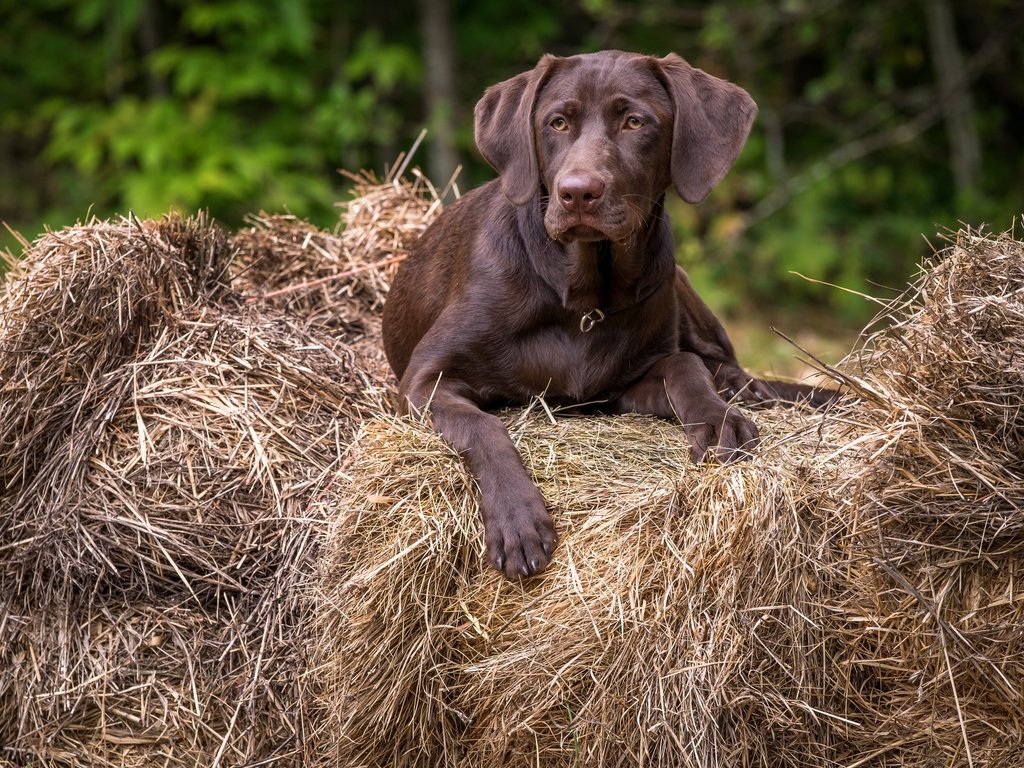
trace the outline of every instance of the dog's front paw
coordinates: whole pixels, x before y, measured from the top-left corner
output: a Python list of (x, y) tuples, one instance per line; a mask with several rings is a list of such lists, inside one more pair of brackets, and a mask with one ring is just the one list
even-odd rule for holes
[(749, 457), (751, 451), (757, 446), (759, 439), (758, 430), (754, 422), (733, 407), (709, 407), (703, 416), (684, 425), (690, 442), (690, 452), (692, 460), (699, 463), (707, 457), (714, 458), (723, 463), (728, 463)]
[(549, 564), (558, 539), (553, 522), (538, 489), (531, 485), (527, 493), (502, 495), (484, 501), (485, 538), (488, 560), (492, 567), (502, 572), (510, 579), (520, 579), (540, 573)]

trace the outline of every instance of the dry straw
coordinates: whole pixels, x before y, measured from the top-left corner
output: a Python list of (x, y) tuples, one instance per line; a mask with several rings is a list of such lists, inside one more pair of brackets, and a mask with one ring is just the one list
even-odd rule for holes
[(305, 687), (305, 584), (316, 558), (318, 542), (308, 501), (331, 476), (356, 424), (364, 417), (370, 382), (340, 340), (311, 330), (306, 319), (248, 304), (227, 285), (233, 253), (225, 236), (205, 218), (171, 217), (158, 221), (94, 222), (45, 235), (27, 251), (0, 299), (0, 429), (5, 439), (0, 476), (0, 756), (33, 766), (152, 765), (304, 765), (310, 736)]
[(689, 465), (678, 427), (644, 419), (548, 419), (541, 405), (506, 417), (524, 460), (551, 504), (563, 541), (545, 575), (519, 586), (486, 570), (472, 484), (459, 461), (424, 424), (384, 416), (367, 422), (353, 442), (343, 475), (318, 502), (338, 518), (328, 539), (318, 628), (329, 727), (319, 745), (328, 765), (576, 766), (1007, 766), (1024, 761), (1024, 598), (1018, 588), (1024, 505), (1020, 403), (1024, 401), (1024, 245), (1013, 238), (962, 232), (882, 318), (885, 326), (836, 372), (856, 395), (823, 415), (781, 411), (757, 413), (764, 442), (750, 462), (725, 467)]
[(420, 173), (413, 169), (411, 181), (402, 175), (404, 165), (398, 164), (381, 182), (371, 173), (347, 174), (353, 183), (352, 196), (341, 204), (340, 234), (326, 232), (294, 216), (261, 214), (249, 218), (252, 225), (233, 235), (230, 242), (235, 253), (235, 286), (247, 295), (250, 302), (282, 308), (331, 334), (344, 335), (362, 368), (383, 388), (390, 381), (390, 371), (383, 353), (380, 325), (380, 311), (393, 275), (420, 233), (442, 209), (442, 199), (449, 189), (439, 191)]

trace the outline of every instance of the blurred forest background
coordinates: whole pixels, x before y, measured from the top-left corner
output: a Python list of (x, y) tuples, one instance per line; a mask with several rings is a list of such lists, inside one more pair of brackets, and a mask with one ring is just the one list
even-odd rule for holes
[[(1024, 209), (1024, 8), (1018, 0), (921, 0), (865, 2), (820, 0), (681, 2), (669, 0), (383, 0), (0, 0), (0, 220), (32, 239), (44, 228), (131, 210), (141, 217), (205, 208), (231, 228), (243, 225), (246, 212), (286, 210), (332, 228), (347, 184), (337, 169), (384, 171), (426, 126), (431, 132), (415, 160), (440, 187), (460, 164), (459, 188), (466, 189), (493, 176), (472, 147), (472, 107), (486, 86), (531, 67), (543, 52), (569, 54), (612, 47), (660, 55), (676, 51), (695, 65), (743, 85), (760, 105), (759, 119), (738, 165), (704, 204), (690, 208), (671, 197), (680, 257), (709, 304), (727, 318), (791, 318), (827, 337), (847, 340), (876, 310), (855, 291), (886, 298), (902, 287), (943, 230), (967, 223), (1004, 231)], [(756, 334), (738, 345), (756, 351), (763, 343)]]

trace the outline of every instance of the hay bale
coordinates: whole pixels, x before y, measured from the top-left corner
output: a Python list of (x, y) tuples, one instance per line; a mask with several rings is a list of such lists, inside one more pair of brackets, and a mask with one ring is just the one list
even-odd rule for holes
[(849, 362), (851, 385), (864, 400), (865, 421), (875, 425), (870, 452), (879, 456), (883, 465), (866, 485), (866, 504), (918, 540), (953, 547), (971, 556), (991, 551), (1018, 551), (1024, 542), (1024, 421), (1020, 414), (1024, 375), (1024, 244), (1007, 234), (996, 238), (962, 230), (951, 246), (925, 267), (910, 291), (885, 315), (890, 327), (867, 338)]
[(231, 235), (233, 284), (237, 290), (264, 305), (277, 307), (310, 319), (325, 327), (348, 331), (348, 321), (346, 317), (358, 301), (352, 283), (341, 280), (324, 279), (351, 269), (352, 265), (341, 236), (320, 229), (310, 223), (292, 215), (260, 213), (246, 218), (251, 225)]
[[(0, 457), (0, 488), (8, 490), (29, 485), (53, 445), (79, 429), (82, 419), (107, 408), (119, 398), (118, 386), (109, 376), (130, 361), (160, 332), (167, 319), (182, 310), (219, 300), (226, 292), (229, 257), (223, 234), (202, 216), (190, 220), (174, 216), (157, 222), (126, 219), (114, 222), (96, 222), (43, 235), (8, 275), (0, 300), (0, 429), (7, 447)], [(71, 460), (80, 461), (92, 445), (87, 435), (79, 434)]]
[[(243, 585), (274, 567), (289, 538), (288, 522), (301, 519), (303, 499), (334, 463), (360, 413), (361, 394), (367, 385), (345, 350), (310, 335), (286, 317), (239, 306), (221, 283), (204, 297), (202, 282), (187, 283), (180, 265), (204, 259), (225, 269), (228, 255), (224, 239), (203, 221), (172, 218), (156, 223), (93, 224), (44, 237), (25, 258), (30, 270), (4, 295), (5, 323), (0, 340), (0, 397), (5, 405), (0, 424), (15, 446), (5, 454), (4, 514), (0, 542), (10, 549), (2, 568), (18, 591), (102, 590), (112, 583), (148, 594), (184, 586), (193, 593)], [(152, 241), (168, 243), (163, 251), (151, 247)], [(191, 239), (172, 240), (183, 232)]]
[[(430, 764), (465, 765), (679, 764), (736, 765), (739, 755), (754, 758), (785, 749), (802, 755), (815, 736), (814, 715), (796, 681), (815, 678), (806, 623), (798, 612), (813, 585), (818, 534), (796, 511), (807, 486), (833, 474), (813, 416), (762, 413), (763, 460), (725, 467), (693, 468), (679, 426), (640, 417), (557, 420), (509, 417), (526, 463), (553, 508), (562, 538), (554, 563), (541, 577), (519, 586), (485, 569), (475, 498), (460, 462), (425, 425), (394, 419), (371, 420), (355, 440), (350, 483), (335, 485), (324, 502), (343, 512), (333, 532), (319, 636), (325, 638), (326, 689), (336, 722), (325, 733), (338, 735), (328, 763), (382, 766)], [(699, 755), (700, 762), (685, 763), (683, 754)]]
[(258, 305), (283, 309), (313, 325), (344, 337), (360, 364), (382, 388), (391, 383), (391, 371), (384, 356), (380, 324), (380, 310), (396, 270), (417, 238), (442, 209), (441, 195), (426, 178), (414, 170), (412, 181), (392, 172), (382, 182), (369, 172), (349, 175), (354, 183), (351, 199), (343, 203), (339, 234), (329, 233), (292, 215), (270, 215), (263, 213), (250, 218), (251, 225), (232, 236), (234, 286)]
[(25, 766), (162, 766), (251, 765), (262, 758), (276, 765), (304, 765), (304, 751), (309, 737), (303, 674), (306, 666), (285, 620), (289, 614), (256, 595), (227, 595), (215, 612), (176, 600), (152, 601), (90, 600), (8, 611), (7, 621), (18, 625), (3, 654), (5, 688), (0, 688), (0, 742)]
[[(4, 485), (0, 491), (0, 594), (6, 603), (0, 628), (0, 742), (18, 762), (35, 765), (249, 765), (264, 760), (303, 766), (309, 724), (301, 675), (305, 657), (303, 584), (317, 558), (319, 538), (308, 512), (310, 498), (328, 481), (365, 408), (370, 384), (343, 345), (272, 308), (248, 306), (223, 280), (231, 255), (226, 239), (205, 220), (171, 217), (159, 222), (97, 222), (45, 236), (24, 255), (22, 273), (7, 285), (0, 328), (0, 424), (13, 447), (3, 454)], [(169, 639), (147, 655), (147, 631)]]
[[(373, 268), (360, 270), (353, 275), (373, 299), (376, 307), (381, 306), (400, 263), (424, 230), (442, 212), (444, 191), (439, 192), (416, 168), (412, 170), (412, 181), (402, 175), (402, 166), (398, 166), (380, 183), (371, 172), (350, 175), (354, 185), (351, 198), (342, 204), (342, 237), (346, 249), (360, 261)], [(357, 263), (352, 269), (360, 269)]]
[(645, 419), (546, 419), (538, 415), (507, 417), (525, 463), (553, 507), (562, 539), (553, 564), (539, 579), (513, 585), (486, 569), (473, 487), (456, 456), (423, 424), (388, 417), (367, 422), (353, 443), (345, 471), (319, 502), (339, 516), (329, 536), (320, 589), (321, 670), (330, 725), (321, 757), (324, 764), (512, 766), (628, 765), (647, 766), (1013, 765), (1024, 757), (1024, 602), (1018, 593), (1022, 512), (1019, 402), (1023, 402), (1024, 244), (964, 232), (889, 314), (890, 330), (871, 338), (840, 372), (859, 396), (824, 414), (767, 411), (757, 414), (764, 442), (752, 462), (725, 467), (689, 465), (679, 428)]
[(864, 426), (857, 448), (860, 464), (850, 464), (843, 487), (837, 494), (836, 542), (845, 566), (836, 574), (840, 588), (822, 618), (823, 630), (832, 641), (828, 656), (830, 675), (858, 726), (844, 730), (848, 755), (902, 765), (1015, 765), (1024, 758), (1024, 605), (1017, 586), (1024, 548), (1024, 424), (1020, 410), (1024, 387), (1024, 244), (1007, 234), (996, 237), (962, 230), (947, 249), (926, 265), (912, 289), (883, 316), (889, 327), (869, 337), (847, 363), (848, 384), (862, 397), (855, 414)]
[(92, 439), (90, 452), (81, 463), (66, 460), (81, 432), (72, 432), (63, 444), (54, 445), (35, 482), (10, 499), (11, 520), (6, 538), (13, 546), (5, 565), (20, 590), (72, 589), (90, 592), (111, 587), (153, 596), (183, 589), (201, 598), (224, 589), (239, 590), (281, 567), (295, 534), (306, 527), (304, 506), (313, 488), (324, 481), (346, 444), (358, 414), (362, 380), (349, 359), (296, 327), (289, 319), (252, 311), (206, 309), (193, 317), (181, 318), (134, 361), (115, 373), (120, 400), (82, 425)]

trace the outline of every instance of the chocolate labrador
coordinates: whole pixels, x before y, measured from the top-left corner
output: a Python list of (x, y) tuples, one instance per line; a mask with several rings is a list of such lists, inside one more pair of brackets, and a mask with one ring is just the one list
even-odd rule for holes
[(689, 203), (701, 202), (736, 160), (753, 122), (757, 108), (745, 90), (692, 67), (676, 55), (659, 58), (613, 51), (562, 58), (544, 55), (535, 68), (488, 89), (474, 110), (477, 148), (500, 176), (458, 199), (427, 229), (397, 273), (383, 314), (385, 353), (400, 383), (401, 408), (429, 412), (435, 429), (461, 454), (478, 483), (490, 564), (512, 579), (539, 573), (549, 562), (558, 537), (543, 497), (527, 473), (501, 421), (487, 408), (527, 402), (538, 394), (556, 405), (602, 403), (606, 410), (679, 419), (689, 439), (693, 459), (736, 460), (757, 445), (756, 425), (728, 401), (806, 400), (816, 404), (830, 397), (808, 387), (755, 380), (740, 367), (725, 331), (676, 265), (664, 198), (670, 185)]

